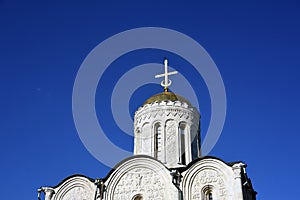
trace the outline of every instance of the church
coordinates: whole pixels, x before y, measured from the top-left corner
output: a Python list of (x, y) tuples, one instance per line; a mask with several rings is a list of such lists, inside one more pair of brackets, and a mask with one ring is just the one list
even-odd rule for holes
[(38, 199), (42, 200), (41, 193), (44, 193), (43, 199), (48, 200), (256, 200), (256, 193), (246, 172), (246, 164), (242, 162), (226, 162), (217, 157), (207, 156), (201, 156), (200, 125), (200, 113), (187, 99), (168, 90), (171, 82), (167, 76), (178, 73), (176, 71), (172, 72), (168, 72), (168, 63), (166, 58), (164, 62), (165, 68), (165, 73), (154, 77), (163, 77), (164, 79), (161, 84), (165, 88), (162, 93), (156, 94), (149, 98), (139, 107), (134, 116), (134, 155), (121, 161), (108, 173), (106, 177), (99, 179), (90, 178), (83, 175), (75, 175), (68, 177), (56, 186), (50, 187), (41, 187), (38, 191)]

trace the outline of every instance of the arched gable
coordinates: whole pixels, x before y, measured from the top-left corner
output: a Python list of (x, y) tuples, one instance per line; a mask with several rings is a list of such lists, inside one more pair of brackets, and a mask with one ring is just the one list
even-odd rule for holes
[(199, 200), (210, 199), (206, 197), (212, 194), (213, 199), (224, 200), (231, 200), (235, 199), (232, 192), (234, 187), (236, 187), (234, 179), (235, 176), (231, 167), (227, 165), (223, 162), (218, 159), (212, 158), (205, 158), (194, 163), (184, 172), (182, 173), (183, 177), (183, 194), (186, 200)]
[(169, 170), (160, 162), (148, 156), (134, 156), (121, 163), (109, 176), (105, 182), (106, 187), (105, 198), (103, 199), (110, 200), (133, 199), (143, 197), (143, 199), (170, 200), (178, 199), (178, 191), (175, 186), (172, 182), (172, 177)]
[(71, 200), (69, 199), (75, 200), (90, 199), (94, 199), (95, 194), (96, 190), (96, 186), (92, 180), (86, 177), (79, 175), (75, 175), (73, 176), (68, 178), (63, 181), (54, 189), (55, 191), (53, 196), (53, 200)]

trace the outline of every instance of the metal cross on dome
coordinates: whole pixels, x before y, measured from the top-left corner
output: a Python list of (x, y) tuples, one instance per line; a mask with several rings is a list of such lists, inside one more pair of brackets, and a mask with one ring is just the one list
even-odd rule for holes
[(168, 78), (169, 75), (173, 75), (178, 73), (178, 71), (168, 72), (168, 61), (166, 57), (164, 60), (164, 62), (165, 72), (162, 74), (156, 75), (155, 78), (165, 77), (163, 78), (165, 79), (161, 82), (161, 86), (165, 87), (164, 88), (165, 93), (166, 92), (168, 91), (168, 87), (172, 84), (172, 81), (169, 79)]

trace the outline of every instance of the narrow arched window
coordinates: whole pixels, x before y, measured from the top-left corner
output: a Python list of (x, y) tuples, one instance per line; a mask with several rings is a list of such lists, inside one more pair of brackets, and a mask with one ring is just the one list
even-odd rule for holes
[(186, 160), (185, 155), (186, 155), (185, 150), (185, 145), (186, 129), (186, 125), (185, 123), (181, 123), (179, 126), (179, 130), (180, 144), (180, 150), (181, 148), (180, 154), (181, 152), (180, 160), (181, 164), (185, 165), (186, 164)]
[(161, 160), (162, 148), (162, 128), (160, 123), (156, 123), (154, 129), (155, 131), (154, 136), (155, 134), (154, 141), (154, 157), (159, 160)]
[(209, 200), (213, 200), (213, 196), (211, 192), (209, 192), (207, 196), (207, 199)]
[(200, 199), (205, 200), (211, 200), (215, 199), (213, 193), (213, 187), (210, 185), (205, 186), (202, 190), (202, 198)]
[(135, 195), (132, 199), (133, 200), (143, 200), (143, 196), (140, 194)]

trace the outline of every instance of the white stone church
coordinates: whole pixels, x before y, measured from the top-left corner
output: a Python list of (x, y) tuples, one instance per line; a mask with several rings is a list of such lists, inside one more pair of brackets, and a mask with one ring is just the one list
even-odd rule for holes
[(200, 144), (200, 115), (196, 108), (187, 100), (183, 97), (168, 91), (171, 82), (167, 76), (177, 72), (167, 72), (167, 60), (165, 60), (165, 73), (155, 77), (165, 77), (161, 85), (165, 88), (164, 92), (155, 95), (146, 100), (144, 104), (135, 112), (134, 121), (134, 156), (128, 158), (120, 162), (109, 172), (107, 176), (101, 179), (94, 179), (81, 175), (74, 175), (65, 179), (55, 187), (42, 187), (38, 190), (39, 198), (42, 191), (44, 200), (256, 200), (256, 194), (246, 173), (246, 164), (242, 162), (225, 162), (218, 158), (210, 156), (201, 157)]

